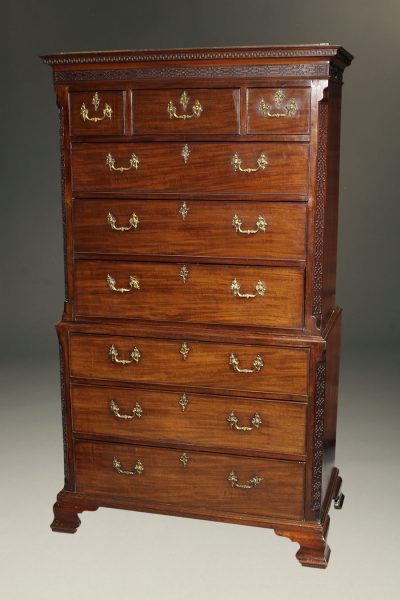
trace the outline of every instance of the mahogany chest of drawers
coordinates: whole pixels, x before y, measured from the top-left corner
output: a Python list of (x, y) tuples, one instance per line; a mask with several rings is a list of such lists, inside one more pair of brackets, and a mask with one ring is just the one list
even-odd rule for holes
[(59, 110), (65, 255), (65, 303), (63, 317), (57, 328), (60, 343), (65, 467), (65, 484), (54, 507), (53, 531), (75, 532), (80, 523), (78, 513), (103, 506), (203, 518), (266, 527), (301, 544), (297, 556), (303, 566), (326, 567), (329, 556), (327, 537), (330, 504), (342, 507), (341, 479), (335, 466), (335, 447), (341, 311), (335, 303), (339, 147), (342, 74), (353, 58), (342, 47), (320, 46), (191, 49), (60, 54), (42, 57), (52, 67)]

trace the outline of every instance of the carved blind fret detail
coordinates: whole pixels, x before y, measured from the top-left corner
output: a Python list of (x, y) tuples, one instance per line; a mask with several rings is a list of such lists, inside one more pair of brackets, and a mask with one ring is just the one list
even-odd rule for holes
[(261, 77), (259, 78), (276, 76), (293, 77), (327, 77), (329, 73), (328, 63), (295, 63), (293, 64), (247, 65), (213, 66), (179, 67), (171, 66), (151, 68), (97, 70), (57, 71), (53, 75), (55, 83), (64, 83), (78, 81), (109, 80), (163, 79), (174, 78), (198, 78)]
[(316, 187), (315, 231), (314, 250), (313, 287), (313, 296), (312, 313), (316, 320), (317, 326), (321, 328), (322, 310), (323, 263), (324, 237), (324, 226), (326, 195), (327, 179), (327, 154), (328, 132), (328, 105), (326, 101), (322, 101), (319, 105), (318, 124), (319, 125), (318, 136), (317, 166)]
[(324, 417), (325, 399), (326, 365), (326, 361), (324, 360), (316, 364), (316, 378), (314, 404), (314, 438), (313, 461), (312, 496), (312, 510), (319, 511), (321, 507), (323, 452)]

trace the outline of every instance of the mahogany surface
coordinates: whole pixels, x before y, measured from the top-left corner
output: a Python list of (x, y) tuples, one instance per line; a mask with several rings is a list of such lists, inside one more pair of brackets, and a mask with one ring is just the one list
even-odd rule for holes
[(59, 109), (65, 262), (65, 301), (62, 321), (56, 326), (60, 344), (65, 473), (65, 485), (54, 506), (53, 530), (74, 533), (80, 525), (78, 513), (104, 506), (268, 527), (300, 544), (297, 558), (303, 566), (326, 568), (330, 553), (327, 541), (330, 503), (341, 509), (343, 498), (335, 457), (341, 314), (335, 300), (341, 91), (343, 71), (353, 57), (341, 47), (323, 44), (303, 46), (154, 50), (59, 54), (42, 57), (52, 67)]
[[(75, 267), (75, 295), (76, 317), (111, 315), (117, 318), (140, 318), (152, 320), (189, 321), (200, 323), (245, 324), (250, 320), (255, 325), (299, 328), (303, 325), (304, 269), (285, 267), (255, 267), (206, 265), (165, 263), (96, 261), (77, 261)], [(256, 296), (251, 298), (236, 297), (231, 288), (235, 280), (240, 286), (240, 293)], [(115, 282), (114, 288), (131, 290), (126, 292), (113, 291), (106, 282), (109, 274)], [(132, 275), (138, 281), (139, 289), (130, 289), (129, 280)], [(259, 281), (263, 286), (262, 295), (258, 295), (256, 288)]]
[[(144, 389), (102, 386), (85, 386), (77, 384), (71, 387), (72, 420), (74, 432), (83, 435), (88, 434), (116, 437), (131, 441), (153, 441), (193, 445), (226, 449), (243, 450), (267, 453), (296, 454), (303, 456), (305, 452), (306, 430), (306, 411), (307, 407), (305, 403), (253, 399), (247, 398), (148, 390)], [(233, 410), (238, 419), (238, 427), (252, 427), (251, 420), (256, 412), (260, 416), (261, 424), (250, 431), (235, 429), (227, 419)], [(118, 408), (120, 417), (116, 416), (110, 408), (114, 403)], [(133, 412), (138, 403), (141, 410), (140, 414)], [(130, 419), (122, 418), (130, 415)]]
[[(96, 144), (75, 144), (72, 149), (72, 182), (74, 191), (89, 192), (182, 192), (253, 193), (284, 193), (299, 195), (307, 193), (308, 173), (308, 145), (296, 143), (227, 143), (219, 144), (203, 142), (190, 143), (190, 155), (186, 164), (182, 156), (184, 144), (180, 142), (128, 143), (113, 143)], [(235, 171), (231, 163), (232, 159), (237, 152), (243, 163), (243, 168), (257, 168), (257, 161), (264, 152), (269, 165), (255, 173)], [(124, 172), (113, 171), (105, 164), (109, 152), (115, 160), (115, 167), (129, 168), (131, 154), (136, 154), (139, 160), (139, 166)]]
[[(73, 236), (76, 253), (86, 253), (165, 256), (183, 255), (194, 257), (206, 257), (215, 263), (221, 258), (226, 258), (231, 262), (233, 258), (272, 260), (301, 261), (305, 259), (306, 221), (306, 204), (301, 202), (211, 201), (154, 200), (144, 199), (133, 200), (101, 199), (75, 199), (73, 207)], [(261, 215), (266, 221), (265, 231), (260, 230), (253, 234), (242, 234), (231, 224), (236, 214), (242, 222), (241, 230), (257, 231), (257, 221)], [(115, 219), (116, 227), (130, 227), (129, 220), (134, 212), (139, 221), (138, 226), (127, 231), (117, 231), (112, 229), (107, 219), (109, 212)], [(181, 210), (186, 217), (182, 218)]]

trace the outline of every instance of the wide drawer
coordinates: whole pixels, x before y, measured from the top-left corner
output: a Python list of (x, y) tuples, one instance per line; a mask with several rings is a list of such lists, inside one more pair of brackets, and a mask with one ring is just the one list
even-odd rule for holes
[(304, 89), (300, 88), (255, 88), (247, 90), (247, 133), (262, 133), (305, 134), (309, 132), (310, 118), (310, 92), (309, 88)]
[(115, 135), (124, 134), (125, 130), (125, 105), (126, 103), (124, 91), (99, 91), (75, 92), (70, 93), (69, 97), (70, 123), (71, 135)]
[(73, 209), (73, 219), (75, 252), (126, 254), (179, 255), (206, 257), (244, 257), (264, 259), (284, 259), (301, 260), (305, 258), (306, 244), (306, 204), (287, 202), (251, 202), (152, 200), (85, 200), (74, 200)]
[(99, 494), (114, 497), (123, 497), (154, 505), (158, 503), (181, 506), (212, 509), (256, 515), (269, 515), (301, 519), (303, 515), (305, 470), (304, 463), (193, 452), (184, 453), (180, 450), (78, 441), (75, 445), (75, 465), (76, 489), (77, 493)]
[(70, 334), (70, 368), (72, 377), (114, 380), (152, 384), (163, 384), (176, 386), (236, 390), (246, 390), (284, 395), (289, 398), (307, 397), (309, 349), (274, 346), (262, 346), (162, 339), (76, 334)]
[(72, 397), (73, 430), (77, 433), (112, 436), (133, 440), (143, 440), (154, 442), (184, 443), (210, 447), (252, 450), (275, 453), (298, 454), (305, 454), (306, 405), (301, 403), (278, 401), (265, 401), (240, 397), (229, 397), (114, 387), (72, 385), (71, 391)]
[[(308, 187), (308, 145), (299, 143), (217, 143), (195, 142), (188, 144), (170, 142), (166, 143), (138, 143), (76, 144), (72, 150), (72, 173), (73, 189), (78, 192), (159, 192), (272, 193), (306, 195)], [(252, 173), (246, 170), (253, 169)]]
[(304, 285), (304, 269), (295, 267), (259, 267), (161, 263), (109, 261), (90, 261), (83, 260), (75, 262), (75, 316), (98, 316), (118, 318), (135, 318), (155, 320), (171, 320), (182, 322), (235, 324), (280, 327), (300, 328), (303, 323)]
[(209, 133), (218, 134), (236, 134), (239, 130), (239, 89), (191, 89), (187, 90), (169, 89), (167, 90), (138, 90), (134, 92), (133, 103), (133, 113), (134, 133), (139, 134)]

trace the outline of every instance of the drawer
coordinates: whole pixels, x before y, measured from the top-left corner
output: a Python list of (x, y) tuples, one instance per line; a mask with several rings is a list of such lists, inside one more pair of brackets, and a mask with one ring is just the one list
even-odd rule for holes
[(304, 269), (296, 267), (258, 267), (192, 264), (108, 261), (91, 261), (81, 260), (75, 262), (75, 315), (120, 318), (136, 318), (162, 321), (171, 320), (182, 322), (237, 324), (246, 325), (250, 322), (254, 325), (276, 327), (300, 328), (303, 324), (304, 304)]
[[(308, 187), (308, 145), (300, 143), (218, 143), (195, 142), (188, 144), (169, 142), (167, 143), (126, 143), (80, 144), (74, 145), (72, 152), (72, 177), (74, 190), (80, 192), (160, 192), (271, 193), (305, 195)], [(249, 173), (244, 169), (256, 169)]]
[(135, 91), (133, 99), (134, 132), (138, 134), (210, 133), (215, 134), (234, 134), (239, 132), (239, 117), (240, 97), (238, 89), (191, 89), (187, 90), (175, 89), (151, 90)]
[[(144, 503), (173, 505), (256, 515), (280, 516), (301, 519), (303, 515), (305, 471), (304, 463), (265, 459), (260, 459), (195, 452), (184, 452), (180, 450), (78, 441), (75, 445), (76, 492), (128, 498)], [(239, 485), (250, 486), (246, 488), (236, 487)]]
[(162, 339), (76, 334), (70, 334), (70, 367), (72, 377), (100, 379), (162, 385), (182, 386), (186, 389), (190, 386), (195, 387), (234, 390), (246, 390), (263, 393), (279, 394), (289, 398), (306, 398), (308, 386), (308, 367), (309, 353), (308, 349), (275, 346), (262, 346)]
[(151, 200), (75, 200), (73, 206), (73, 237), (75, 241), (75, 252), (126, 254), (175, 255), (214, 257), (303, 260), (306, 252), (306, 204), (287, 202), (251, 202)]
[(305, 134), (309, 132), (310, 124), (310, 90), (307, 88), (286, 88), (282, 89), (272, 88), (255, 88), (247, 90), (247, 133), (272, 133)]
[(70, 122), (71, 136), (78, 135), (84, 136), (89, 135), (115, 135), (124, 134), (125, 130), (125, 92), (121, 91), (108, 91), (97, 90), (99, 91), (73, 92), (69, 94)]
[(217, 396), (113, 387), (103, 387), (72, 385), (72, 398), (73, 430), (78, 433), (120, 437), (131, 440), (143, 440), (153, 442), (183, 443), (224, 449), (255, 450), (274, 453), (305, 454), (306, 404), (296, 402), (268, 401), (246, 398)]

